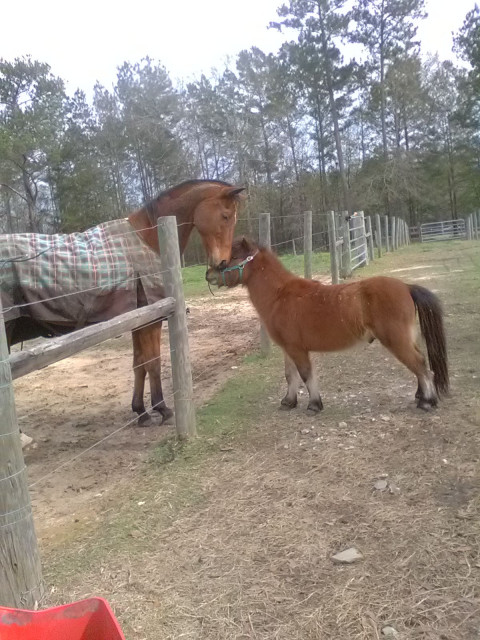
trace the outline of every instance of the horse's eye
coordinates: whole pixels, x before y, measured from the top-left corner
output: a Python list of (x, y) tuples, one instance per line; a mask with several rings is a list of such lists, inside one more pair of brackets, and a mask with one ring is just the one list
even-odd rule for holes
[(226, 214), (222, 214), (223, 219), (226, 221), (230, 220), (229, 219), (229, 216)]

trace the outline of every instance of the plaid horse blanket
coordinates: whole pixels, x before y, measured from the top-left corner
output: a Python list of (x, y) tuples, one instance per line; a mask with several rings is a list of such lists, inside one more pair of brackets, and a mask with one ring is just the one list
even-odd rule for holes
[(65, 325), (78, 327), (106, 320), (120, 314), (137, 308), (137, 281), (141, 281), (149, 304), (163, 297), (160, 257), (144, 243), (125, 218), (107, 222), (81, 233), (52, 235), (32, 234), (0, 235), (0, 289), (5, 317), (7, 321), (26, 315), (44, 323)]

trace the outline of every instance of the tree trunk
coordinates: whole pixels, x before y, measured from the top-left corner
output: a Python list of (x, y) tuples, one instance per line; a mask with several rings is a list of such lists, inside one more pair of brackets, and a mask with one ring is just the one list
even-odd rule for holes
[(386, 126), (386, 102), (385, 79), (385, 47), (384, 36), (385, 38), (384, 0), (382, 0), (379, 46), (380, 50), (380, 84), (381, 106), (381, 117), (382, 139), (382, 144), (383, 154), (385, 161), (388, 159), (388, 148)]
[(342, 205), (344, 210), (351, 211), (348, 187), (345, 172), (343, 153), (341, 141), (339, 121), (338, 113), (335, 101), (333, 82), (333, 74), (330, 60), (328, 52), (328, 45), (323, 13), (320, 1), (317, 4), (320, 26), (322, 51), (324, 62), (325, 78), (329, 99), (330, 110), (334, 129), (334, 135), (338, 164), (342, 195)]

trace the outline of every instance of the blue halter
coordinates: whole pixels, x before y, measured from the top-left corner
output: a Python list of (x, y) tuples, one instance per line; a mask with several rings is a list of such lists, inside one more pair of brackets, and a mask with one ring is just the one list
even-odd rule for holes
[(227, 267), (221, 271), (223, 283), (224, 286), (227, 286), (224, 275), (226, 272), (230, 272), (238, 270), (239, 272), (240, 283), (242, 282), (243, 276), (243, 272), (246, 265), (253, 260), (256, 255), (257, 255), (258, 251), (256, 251), (253, 255), (249, 256), (243, 261), (237, 265), (231, 267)]

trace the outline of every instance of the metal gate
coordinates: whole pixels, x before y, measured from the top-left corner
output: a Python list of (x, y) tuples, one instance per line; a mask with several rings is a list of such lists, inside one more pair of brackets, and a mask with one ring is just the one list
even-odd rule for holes
[(420, 242), (437, 241), (442, 240), (461, 239), (465, 239), (467, 235), (465, 221), (464, 219), (457, 219), (455, 220), (443, 221), (420, 224)]

